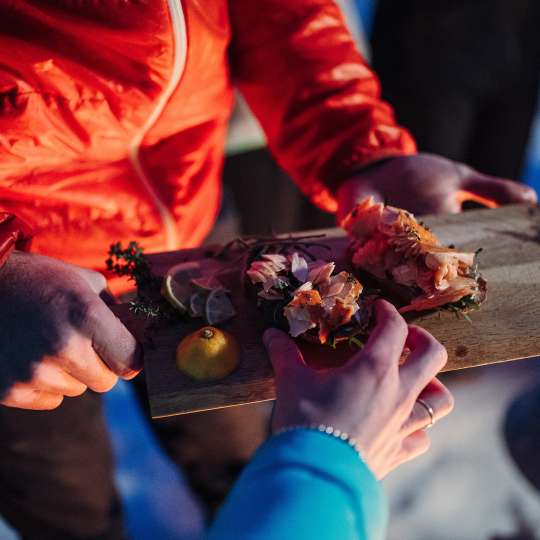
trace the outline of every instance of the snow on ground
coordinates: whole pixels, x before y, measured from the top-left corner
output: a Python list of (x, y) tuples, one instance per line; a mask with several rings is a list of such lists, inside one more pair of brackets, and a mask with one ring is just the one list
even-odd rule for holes
[(501, 437), (501, 429), (505, 411), (513, 397), (530, 384), (540, 385), (540, 362), (538, 359), (462, 372), (446, 380), (456, 399), (456, 406), (452, 415), (438, 424), (431, 430), (432, 446), (430, 453), (406, 465), (391, 475), (384, 483), (391, 505), (391, 520), (389, 540), (486, 540), (497, 534), (507, 535), (517, 531), (519, 518), (525, 519), (540, 538), (540, 497), (519, 474), (508, 456)]

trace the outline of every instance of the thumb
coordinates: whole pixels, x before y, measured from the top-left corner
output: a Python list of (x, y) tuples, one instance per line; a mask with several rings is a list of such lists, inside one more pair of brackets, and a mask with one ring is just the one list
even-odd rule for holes
[(523, 203), (537, 203), (537, 198), (536, 192), (530, 187), (515, 181), (498, 178), (482, 174), (475, 171), (472, 169), (464, 179), (462, 185), (465, 190), (473, 194), (500, 204)]
[(89, 310), (90, 315), (84, 322), (84, 327), (80, 329), (91, 339), (94, 350), (112, 371), (124, 379), (131, 379), (137, 375), (142, 368), (142, 349), (134, 337), (103, 301), (96, 297)]
[(339, 226), (351, 212), (358, 202), (367, 197), (372, 196), (379, 202), (383, 202), (383, 197), (368, 181), (355, 177), (349, 179), (339, 186), (336, 195), (338, 206), (336, 214), (336, 220)]
[(294, 341), (283, 331), (273, 328), (268, 328), (263, 335), (263, 341), (265, 346), (277, 378), (281, 376), (286, 372), (290, 372), (291, 370), (304, 369), (306, 366), (301, 352)]

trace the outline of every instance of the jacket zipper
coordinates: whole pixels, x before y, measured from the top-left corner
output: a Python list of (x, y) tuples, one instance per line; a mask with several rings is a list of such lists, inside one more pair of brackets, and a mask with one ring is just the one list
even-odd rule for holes
[(129, 151), (129, 158), (133, 168), (158, 211), (162, 222), (165, 234), (165, 246), (166, 250), (178, 249), (179, 241), (174, 217), (159, 196), (152, 185), (151, 179), (145, 171), (140, 159), (140, 148), (144, 138), (157, 121), (162, 113), (174, 91), (178, 85), (185, 69), (187, 54), (187, 36), (185, 18), (180, 0), (167, 0), (170, 13), (174, 44), (174, 58), (172, 72), (169, 82), (157, 102), (156, 106), (130, 144)]

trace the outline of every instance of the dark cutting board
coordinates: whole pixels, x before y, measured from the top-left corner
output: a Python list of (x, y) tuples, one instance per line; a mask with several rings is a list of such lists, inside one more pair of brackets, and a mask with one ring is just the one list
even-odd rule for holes
[[(446, 216), (427, 217), (423, 219), (445, 244), (454, 244), (458, 248), (469, 251), (483, 248), (479, 267), (488, 284), (488, 298), (479, 311), (470, 312), (470, 322), (447, 311), (408, 318), (415, 323), (426, 328), (446, 346), (449, 356), (445, 371), (540, 356), (540, 209), (536, 207), (512, 206), (491, 210), (479, 210)], [(261, 341), (264, 326), (256, 307), (245, 297), (238, 271), (228, 275), (225, 281), (230, 288), (238, 316), (222, 326), (237, 338), (243, 349), (239, 368), (226, 378), (216, 382), (195, 382), (177, 370), (174, 359), (176, 346), (183, 336), (204, 325), (201, 320), (164, 327), (152, 332), (152, 344), (145, 343), (145, 371), (152, 417), (157, 418), (273, 399), (275, 394), (271, 367)], [(182, 261), (204, 259), (210, 248), (165, 253), (154, 257), (154, 271), (162, 274), (172, 265)], [(319, 364), (339, 364), (351, 352), (347, 345), (336, 352), (327, 347), (303, 345), (305, 357)], [(334, 258), (343, 262), (347, 241), (340, 229), (322, 230), (326, 235), (324, 242), (331, 246)], [(122, 305), (114, 311), (130, 326), (134, 325), (133, 317)]]

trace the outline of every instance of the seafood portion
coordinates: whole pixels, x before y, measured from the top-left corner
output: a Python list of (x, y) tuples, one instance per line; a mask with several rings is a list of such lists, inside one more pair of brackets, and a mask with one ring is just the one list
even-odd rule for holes
[(417, 222), (413, 215), (404, 210), (374, 202), (372, 196), (361, 201), (351, 213), (343, 221), (342, 225), (351, 237), (351, 257), (353, 266), (370, 274), (380, 281), (390, 281), (409, 290), (410, 304), (401, 308), (400, 312), (427, 310), (445, 306), (452, 306), (463, 311), (478, 305), (485, 299), (486, 285), (478, 273), (475, 253), (460, 251), (450, 247), (441, 246), (436, 236), (424, 225)]
[(363, 288), (359, 281), (348, 272), (340, 272), (334, 275), (335, 263), (319, 260), (308, 261), (301, 253), (295, 251), (286, 254), (278, 253), (264, 253), (251, 263), (246, 273), (251, 283), (256, 289), (260, 308), (272, 305), (278, 309), (277, 318), (272, 322), (277, 322), (280, 317), (285, 319), (288, 324), (289, 333), (294, 337), (302, 336), (306, 338), (323, 344), (329, 341), (333, 343), (360, 334), (365, 321), (361, 321), (358, 301)]

